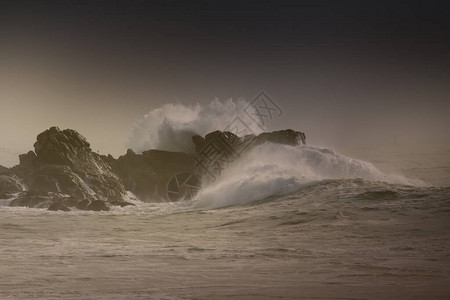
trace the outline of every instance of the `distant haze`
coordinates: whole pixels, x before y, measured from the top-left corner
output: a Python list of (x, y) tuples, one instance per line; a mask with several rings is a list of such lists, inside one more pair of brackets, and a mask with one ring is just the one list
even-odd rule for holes
[(450, 47), (448, 5), (437, 2), (416, 3), (372, 1), (304, 1), (279, 3), (275, 1), (194, 3), (187, 4), (181, 1), (90, 1), (11, 1), (0, 6), (0, 165), (11, 166), (18, 163), (17, 154), (32, 150), (36, 135), (51, 126), (76, 129), (91, 142), (93, 150), (118, 156), (125, 153), (135, 122), (141, 120), (147, 113), (168, 103), (178, 103), (189, 106), (210, 104), (216, 97), (221, 100), (245, 98), (250, 101), (262, 89), (283, 109), (283, 115), (268, 123), (267, 130), (290, 128), (306, 132), (308, 143), (331, 147), (340, 151), (361, 147), (430, 151), (450, 148)]

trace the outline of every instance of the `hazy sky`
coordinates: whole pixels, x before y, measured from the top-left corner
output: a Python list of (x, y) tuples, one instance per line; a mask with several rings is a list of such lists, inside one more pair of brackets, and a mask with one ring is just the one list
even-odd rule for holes
[(409, 148), (426, 146), (432, 149), (448, 148), (450, 144), (450, 9), (443, 1), (200, 1), (190, 2), (178, 1), (21, 1), (0, 1), (0, 164), (9, 166), (18, 162), (15, 154), (31, 150), (37, 134), (51, 126), (75, 129), (87, 137), (94, 149), (117, 156), (126, 152), (125, 143), (134, 123), (149, 111), (169, 102), (177, 102), (185, 104), (208, 103), (216, 97), (222, 99), (243, 97), (250, 99), (261, 90), (266, 90), (284, 111), (283, 116), (270, 124), (269, 129), (291, 128), (305, 131), (309, 142), (341, 149), (349, 147), (382, 145)]

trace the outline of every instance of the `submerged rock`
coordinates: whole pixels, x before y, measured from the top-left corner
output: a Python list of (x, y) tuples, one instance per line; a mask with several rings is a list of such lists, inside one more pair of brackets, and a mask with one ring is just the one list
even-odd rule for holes
[(108, 201), (111, 205), (123, 207), (128, 206), (134, 206), (136, 205), (132, 203), (124, 200), (124, 199), (116, 197), (111, 197), (113, 198), (109, 198)]
[(75, 206), (76, 208), (81, 210), (85, 210), (91, 202), (87, 199), (83, 199), (83, 200), (78, 201)]
[(95, 200), (88, 205), (87, 204), (86, 210), (95, 211), (109, 211), (110, 209), (105, 202), (106, 201), (99, 200)]
[(64, 201), (56, 201), (52, 203), (48, 208), (49, 211), (70, 211), (70, 208), (66, 206), (63, 202)]

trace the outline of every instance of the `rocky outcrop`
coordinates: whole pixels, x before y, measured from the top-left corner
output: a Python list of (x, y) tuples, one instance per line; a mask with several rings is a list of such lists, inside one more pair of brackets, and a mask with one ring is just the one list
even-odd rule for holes
[(177, 174), (184, 172), (192, 172), (195, 164), (194, 156), (186, 153), (155, 150), (144, 151), (142, 154), (136, 154), (130, 148), (125, 155), (120, 157), (115, 161), (110, 161), (113, 170), (122, 180), (126, 189), (134, 193), (137, 197), (143, 201), (159, 201), (167, 199), (167, 185), (170, 179)]
[(231, 132), (214, 131), (206, 135), (204, 138), (198, 135), (191, 137), (194, 143), (198, 154), (201, 154), (208, 144), (214, 143), (214, 145), (220, 147), (220, 150), (229, 153), (231, 150), (237, 153), (241, 153), (265, 142), (269, 142), (294, 146), (295, 145), (306, 144), (306, 138), (305, 133), (288, 129), (287, 130), (283, 130), (271, 132), (265, 132), (258, 135), (247, 135), (243, 137), (239, 137)]
[(151, 150), (138, 154), (130, 150), (124, 155), (115, 160), (111, 155), (105, 156), (92, 152), (89, 142), (77, 132), (71, 129), (61, 130), (57, 127), (53, 127), (39, 134), (34, 145), (35, 150), (19, 156), (20, 164), (10, 169), (0, 166), (0, 199), (8, 199), (11, 206), (20, 206), (44, 208), (51, 210), (68, 211), (72, 209), (107, 211), (112, 206), (122, 206), (134, 205), (125, 199), (126, 191), (130, 191), (143, 201), (177, 201), (200, 190), (201, 181), (208, 182), (207, 176), (214, 179), (221, 173), (213, 173), (209, 168), (213, 164), (217, 164), (220, 170), (224, 168), (223, 163), (231, 163), (245, 152), (262, 143), (269, 142), (290, 145), (305, 144), (305, 133), (289, 130), (284, 130), (240, 137), (230, 132), (213, 131), (204, 137), (196, 135), (191, 138), (197, 151), (195, 155), (178, 152)]
[[(61, 130), (57, 127), (53, 127), (38, 135), (36, 143), (34, 144), (35, 150), (19, 156), (20, 164), (12, 168), (13, 172), (21, 178), (31, 193), (39, 193), (45, 203), (48, 197), (42, 194), (49, 193), (60, 193), (79, 200), (86, 199), (90, 201), (101, 200), (106, 202), (110, 198), (123, 198), (125, 190), (121, 180), (111, 169), (110, 165), (98, 154), (91, 151), (90, 145), (82, 135), (72, 129)], [(22, 196), (21, 200), (15, 203), (25, 203), (28, 196), (30, 204), (35, 206), (36, 196), (26, 195)]]
[(5, 199), (10, 198), (12, 194), (20, 192), (24, 190), (24, 185), (20, 179), (9, 169), (5, 167), (1, 166), (0, 167), (0, 199)]
[(256, 146), (268, 142), (289, 145), (293, 146), (306, 143), (306, 138), (304, 133), (295, 131), (289, 129), (267, 133), (263, 133), (259, 135), (248, 135), (240, 137), (230, 132), (215, 131), (207, 134), (204, 138), (198, 135), (191, 137), (195, 146), (197, 154), (195, 158), (197, 168), (192, 172), (205, 183), (215, 181), (222, 171), (241, 158), (247, 152)]

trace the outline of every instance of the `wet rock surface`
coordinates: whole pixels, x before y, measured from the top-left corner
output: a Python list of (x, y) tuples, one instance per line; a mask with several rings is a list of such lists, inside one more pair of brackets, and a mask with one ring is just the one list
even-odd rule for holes
[(34, 208), (49, 208), (52, 204), (57, 203), (61, 203), (65, 205), (70, 202), (70, 196), (66, 194), (57, 193), (51, 192), (37, 192), (25, 191), (18, 194), (16, 198), (12, 200), (9, 204), (9, 206), (18, 206)]
[(1, 166), (0, 167), (0, 195), (4, 195), (5, 199), (7, 197), (6, 195), (15, 193), (23, 191), (24, 187), (24, 185), (20, 179), (9, 169), (5, 167)]
[[(197, 170), (205, 148), (214, 143), (218, 151), (230, 156), (242, 153), (262, 143), (269, 142), (291, 145), (305, 144), (305, 134), (291, 129), (240, 137), (230, 132), (213, 131), (205, 136), (194, 135), (191, 139), (198, 153), (194, 155), (181, 152), (150, 150), (137, 154), (131, 150), (117, 159), (111, 156), (100, 155), (92, 151), (89, 143), (81, 134), (71, 129), (61, 130), (57, 127), (52, 127), (38, 135), (34, 147), (34, 151), (19, 155), (20, 164), (10, 169), (0, 166), (0, 199), (12, 199), (8, 205), (44, 208), (51, 210), (68, 211), (72, 209), (106, 211), (112, 206), (129, 206), (134, 204), (126, 200), (126, 191), (132, 191), (140, 200), (149, 202), (168, 201), (177, 201), (184, 198), (180, 196), (174, 200), (169, 197), (169, 184), (182, 175), (194, 174)], [(178, 179), (176, 188), (182, 189)], [(202, 174), (196, 180), (200, 182)]]
[(136, 154), (130, 148), (126, 155), (119, 157), (116, 161), (112, 163), (112, 170), (117, 173), (122, 180), (126, 189), (134, 193), (141, 201), (158, 201), (165, 200), (167, 196), (167, 184), (170, 179), (177, 174), (183, 172), (190, 172), (194, 169), (195, 163), (194, 156), (186, 153), (155, 150), (144, 151), (142, 154)]
[(110, 209), (108, 205), (107, 205), (105, 201), (99, 200), (95, 200), (88, 205), (87, 204), (86, 210), (95, 211), (109, 211)]
[(90, 145), (83, 136), (74, 130), (69, 129), (61, 130), (57, 127), (52, 127), (37, 136), (37, 140), (34, 146), (35, 150), (19, 156), (20, 164), (12, 168), (12, 171), (20, 177), (30, 193), (46, 193), (50, 192), (55, 193), (65, 194), (77, 199), (105, 200), (112, 196), (122, 198), (125, 194), (125, 189), (120, 178), (112, 171), (110, 166), (99, 154), (92, 152)]
[(258, 135), (247, 135), (243, 137), (239, 137), (231, 132), (223, 131), (215, 131), (208, 134), (204, 137), (197, 135), (191, 137), (196, 148), (197, 154), (202, 154), (206, 147), (214, 142), (214, 146), (219, 147), (219, 150), (228, 153), (233, 153), (231, 152), (241, 153), (265, 142), (269, 142), (294, 146), (297, 145), (306, 144), (306, 138), (305, 133), (288, 129), (287, 130), (283, 130), (271, 132), (265, 132)]

